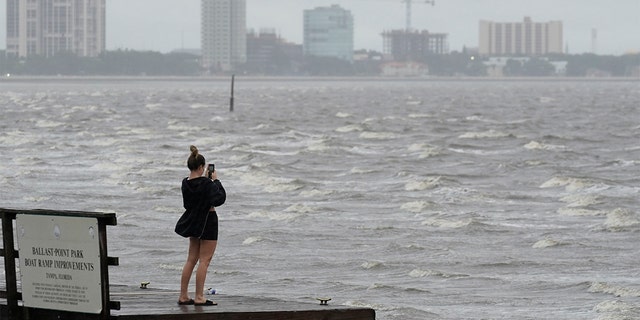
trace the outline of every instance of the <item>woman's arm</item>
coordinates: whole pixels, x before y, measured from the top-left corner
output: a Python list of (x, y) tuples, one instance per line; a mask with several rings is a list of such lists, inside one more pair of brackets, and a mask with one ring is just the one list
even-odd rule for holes
[(211, 205), (214, 207), (218, 207), (224, 204), (226, 200), (226, 192), (220, 181), (216, 179), (212, 181), (210, 196), (211, 201)]

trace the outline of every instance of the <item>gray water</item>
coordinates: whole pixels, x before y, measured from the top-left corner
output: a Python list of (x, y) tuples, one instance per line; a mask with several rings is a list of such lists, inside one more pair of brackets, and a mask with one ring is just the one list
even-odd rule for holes
[(132, 80), (43, 80), (0, 82), (0, 207), (80, 210), (117, 213), (118, 225), (108, 229), (110, 255), (120, 257), (120, 266), (110, 268), (112, 284), (134, 285), (149, 280), (152, 287), (177, 290), (188, 243), (172, 231), (181, 210), (180, 180), (189, 174), (185, 164), (192, 143), (215, 165), (228, 194), (227, 203), (218, 209), (221, 230), (219, 244), (206, 284), (223, 294), (273, 297), (316, 304), (315, 297), (333, 297), (332, 304), (375, 308), (379, 319), (640, 319), (640, 81), (501, 81), (281, 80), (249, 80), (237, 79), (235, 113), (228, 112), (228, 81)]

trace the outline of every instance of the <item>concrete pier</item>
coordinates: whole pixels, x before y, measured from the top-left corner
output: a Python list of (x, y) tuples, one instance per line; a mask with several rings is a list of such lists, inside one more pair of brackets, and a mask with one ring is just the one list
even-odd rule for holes
[[(257, 296), (253, 297), (224, 295), (210, 295), (210, 299), (219, 304), (214, 306), (177, 305), (179, 293), (174, 291), (150, 288), (144, 283), (138, 287), (110, 285), (108, 273), (109, 266), (118, 266), (119, 258), (108, 256), (106, 228), (117, 224), (115, 213), (99, 213), (68, 211), (0, 209), (2, 245), (0, 255), (4, 263), (4, 269), (0, 269), (4, 275), (0, 280), (0, 320), (116, 320), (120, 319), (177, 320), (197, 320), (201, 319), (218, 320), (375, 320), (375, 310), (368, 308), (353, 308), (321, 301), (305, 303), (292, 302)], [(79, 271), (61, 265), (66, 274), (54, 274), (54, 259), (46, 259), (57, 252), (61, 258), (74, 259), (70, 264), (76, 263), (89, 268)], [(20, 230), (16, 238), (23, 243), (22, 251), (16, 250), (14, 229)], [(19, 276), (16, 261), (23, 259), (21, 279)], [(32, 267), (30, 260), (40, 261), (44, 267)], [(65, 230), (66, 241), (60, 242), (61, 230)], [(96, 246), (83, 246), (88, 242)], [(51, 247), (51, 242), (60, 243)], [(33, 237), (43, 234), (47, 237)], [(73, 250), (75, 254), (65, 255)]]
[[(219, 304), (215, 306), (179, 306), (177, 302), (178, 292), (155, 289), (141, 289), (137, 287), (117, 286), (112, 285), (110, 289), (111, 301), (119, 301), (121, 310), (112, 310), (110, 318), (114, 320), (130, 320), (137, 319), (160, 320), (242, 320), (279, 320), (283, 319), (292, 320), (375, 320), (375, 310), (367, 308), (358, 308), (338, 305), (329, 301), (328, 305), (321, 305), (319, 301), (312, 300), (308, 303), (292, 302), (269, 298), (228, 295), (222, 294), (211, 295), (205, 296)], [(25, 319), (66, 319), (70, 320), (81, 319), (99, 319), (99, 315), (77, 314), (51, 310), (31, 309), (23, 309), (21, 313), (25, 315)], [(0, 319), (7, 319), (6, 302), (0, 299)]]

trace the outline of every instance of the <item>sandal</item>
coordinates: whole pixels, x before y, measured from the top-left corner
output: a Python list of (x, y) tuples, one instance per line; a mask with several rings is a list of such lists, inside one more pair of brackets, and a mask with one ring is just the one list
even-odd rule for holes
[(194, 303), (195, 306), (213, 306), (217, 305), (217, 303), (213, 301), (209, 300), (207, 300), (203, 303)]
[(195, 303), (196, 302), (192, 299), (188, 299), (190, 300), (182, 301), (178, 301), (178, 305), (194, 305)]

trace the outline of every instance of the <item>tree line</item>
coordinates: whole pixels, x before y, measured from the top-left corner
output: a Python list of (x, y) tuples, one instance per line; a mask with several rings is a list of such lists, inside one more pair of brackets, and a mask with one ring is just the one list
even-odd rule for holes
[(8, 57), (0, 51), (0, 74), (23, 75), (72, 75), (76, 76), (89, 75), (104, 75), (108, 76), (125, 75), (137, 75), (160, 76), (171, 75), (180, 76), (195, 75), (200, 72), (198, 57), (190, 54), (182, 53), (174, 53), (164, 54), (157, 52), (146, 51), (148, 52), (125, 50), (103, 52), (99, 57), (80, 57), (70, 52), (61, 52), (51, 57), (34, 56), (21, 59)]
[[(148, 51), (117, 50), (105, 52), (97, 57), (80, 57), (68, 52), (61, 52), (52, 57), (46, 58), (37, 56), (25, 58), (8, 57), (0, 50), (0, 74), (23, 75), (117, 76), (197, 76), (205, 74), (207, 70), (201, 68), (198, 56), (186, 53), (163, 53)], [(567, 61), (565, 76), (572, 77), (599, 76), (626, 77), (640, 77), (640, 53), (620, 56), (606, 56), (589, 54), (579, 55), (551, 55), (543, 58), (519, 59), (508, 59), (503, 69), (504, 76), (556, 76), (552, 61)], [(379, 75), (384, 61), (377, 59), (362, 60), (351, 63), (334, 58), (322, 57), (304, 57), (297, 59), (288, 59), (278, 55), (273, 61), (267, 60), (262, 65), (246, 64), (238, 67), (237, 73), (260, 75), (355, 76), (372, 76)], [(442, 55), (429, 55), (419, 62), (427, 65), (431, 76), (484, 76), (488, 74), (484, 59), (478, 58), (471, 53), (463, 51)]]

